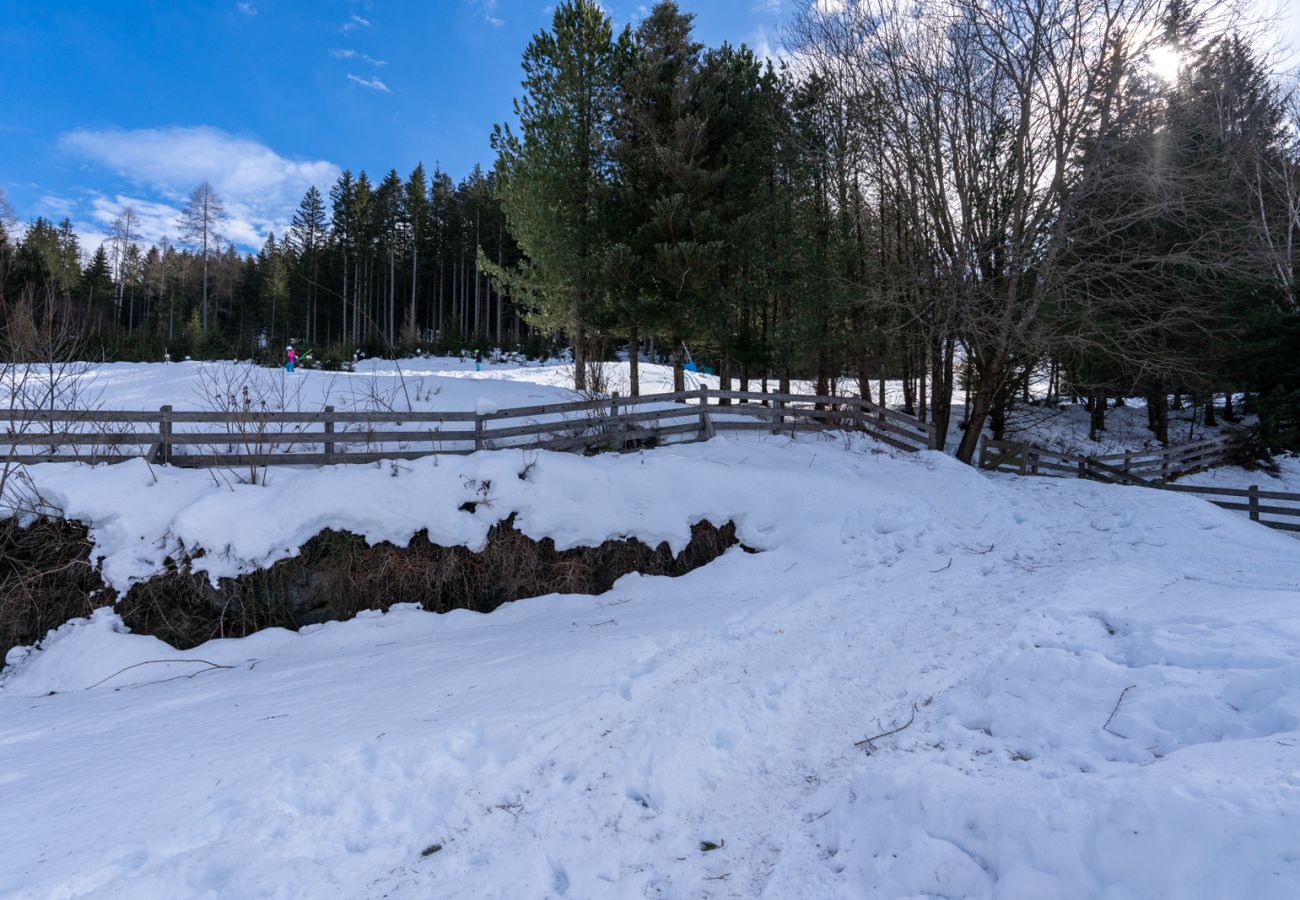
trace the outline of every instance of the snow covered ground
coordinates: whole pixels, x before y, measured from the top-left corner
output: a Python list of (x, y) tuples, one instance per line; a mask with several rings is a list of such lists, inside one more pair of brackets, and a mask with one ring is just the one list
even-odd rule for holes
[[(1300, 573), (1294, 541), (1189, 497), (1082, 482), (981, 475), (940, 454), (890, 454), (869, 443), (759, 437), (589, 458), (542, 453), (528, 480), (518, 479), (519, 455), (506, 452), (415, 464), (395, 477), (381, 467), (304, 471), (273, 478), (271, 488), (218, 489), (196, 472), (178, 472), (150, 487), (133, 463), (94, 471), (38, 467), (37, 480), (94, 522), (110, 572), (142, 573), (168, 535), (222, 547), (220, 566), (240, 567), (285, 553), (320, 520), (383, 538), (424, 526), (474, 544), (490, 519), (517, 511), (523, 531), (575, 544), (632, 534), (684, 544), (692, 520), (735, 521), (746, 546), (679, 580), (628, 576), (603, 596), (551, 596), (517, 602), (488, 615), (411, 610), (175, 651), (152, 638), (124, 633), (111, 611), (67, 626), (5, 672), (0, 689), (0, 896), (27, 897), (1064, 897), (1294, 897), (1300, 894), (1300, 662)], [(458, 512), (462, 491), (491, 482), (492, 510)], [(290, 495), (307, 510), (296, 529), (277, 533), (275, 512)]]
[[(488, 396), (501, 408), (580, 399), (573, 391), (573, 366), (552, 360), (548, 362), (485, 361), (477, 372), (473, 360), (453, 357), (428, 357), (397, 360), (363, 359), (352, 372), (300, 369), (290, 375), (281, 369), (227, 362), (123, 363), (92, 364), (76, 371), (83, 403), (113, 410), (153, 410), (164, 404), (187, 410), (212, 408), (214, 392), (247, 382), (282, 408), (316, 410), (329, 403), (341, 410), (390, 406), (395, 409), (473, 410), (479, 397)], [(641, 375), (642, 393), (672, 391), (671, 367), (644, 364)], [(609, 388), (627, 393), (627, 364), (609, 363)], [(699, 387), (702, 379), (716, 388), (717, 378), (688, 373), (688, 388)]]
[[(144, 466), (33, 466), (35, 483), (73, 517), (89, 522), (107, 580), (122, 588), (156, 570), (170, 552), (203, 546), (208, 572), (229, 575), (282, 558), (327, 525), (399, 543), (425, 527), (435, 542), (478, 545), (492, 523), (513, 514), (521, 531), (568, 547), (628, 536), (684, 546), (693, 521), (736, 522), (743, 546), (680, 579), (626, 576), (606, 595), (528, 598), (488, 614), (433, 615), (413, 608), (176, 651), (151, 637), (126, 633), (110, 609), (65, 626), (0, 672), (0, 896), (27, 898), (511, 898), (702, 897), (1293, 898), (1300, 895), (1300, 544), (1189, 496), (1078, 481), (981, 474), (939, 453), (896, 454), (865, 439), (751, 436), (598, 457), (504, 451), (391, 465), (275, 470), (267, 487), (215, 483), (201, 472)], [(437, 360), (418, 375), (425, 404), (511, 406), (567, 395), (561, 366), (488, 370)], [(99, 367), (110, 406), (148, 408), (193, 398), (192, 365)], [(394, 375), (388, 363), (343, 378), (353, 396)], [(318, 404), (329, 374), (305, 375)]]
[(1261, 490), (1300, 493), (1300, 454), (1291, 453), (1278, 455), (1274, 458), (1278, 471), (1274, 472), (1257, 469), (1248, 470), (1237, 466), (1224, 466), (1198, 472), (1177, 479), (1178, 484), (1198, 485), (1231, 488), (1246, 488), (1256, 484)]

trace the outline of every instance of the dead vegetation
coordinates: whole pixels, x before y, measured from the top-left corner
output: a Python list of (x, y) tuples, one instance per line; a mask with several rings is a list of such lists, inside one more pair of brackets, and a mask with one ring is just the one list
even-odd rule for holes
[[(214, 638), (240, 637), (268, 627), (298, 628), (318, 622), (349, 619), (365, 609), (387, 609), (396, 603), (414, 603), (436, 613), (462, 608), (486, 614), (506, 602), (554, 593), (598, 594), (609, 590), (617, 579), (631, 572), (676, 577), (710, 562), (738, 543), (733, 522), (717, 527), (704, 520), (693, 526), (691, 542), (677, 555), (664, 543), (654, 548), (634, 538), (607, 541), (597, 546), (558, 550), (551, 539), (534, 540), (516, 529), (512, 517), (495, 525), (481, 550), (436, 545), (421, 531), (404, 548), (385, 542), (369, 547), (363, 537), (344, 531), (325, 530), (306, 543), (297, 556), (235, 578), (221, 578), (214, 586), (205, 573), (192, 571), (191, 560), (169, 562), (168, 570), (131, 588), (116, 607), (134, 633), (153, 635), (182, 650)], [(44, 553), (41, 579), (16, 592), (7, 589), (5, 568), (0, 574), (0, 652), (39, 640), (49, 629), (117, 599), (103, 585), (89, 556), (91, 546), (83, 526), (61, 520), (39, 520), (26, 530), (10, 527), (0, 531), (0, 561), (25, 553)]]

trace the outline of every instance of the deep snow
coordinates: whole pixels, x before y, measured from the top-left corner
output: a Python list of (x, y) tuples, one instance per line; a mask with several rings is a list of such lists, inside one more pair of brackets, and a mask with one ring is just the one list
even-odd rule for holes
[[(64, 627), (0, 675), (0, 897), (721, 897), (1292, 898), (1300, 895), (1300, 549), (1295, 541), (1188, 496), (1077, 481), (982, 475), (938, 453), (890, 453), (866, 440), (754, 437), (587, 458), (542, 452), (524, 480), (522, 453), (506, 451), (407, 464), (273, 472), (269, 488), (216, 486), (201, 473), (143, 467), (35, 466), (35, 479), (74, 515), (90, 519), (107, 574), (120, 585), (148, 573), (172, 545), (208, 547), (213, 572), (228, 573), (286, 555), (324, 523), (399, 542), (419, 527), (474, 546), (491, 522), (515, 512), (520, 529), (568, 545), (631, 535), (683, 544), (696, 519), (734, 520), (745, 546), (678, 580), (628, 576), (603, 596), (550, 596), (511, 603), (490, 614), (432, 615), (409, 607), (292, 633), (276, 630), (178, 652), (149, 637), (126, 634), (110, 610)], [(486, 482), (491, 507), (457, 509)], [(546, 389), (506, 383), (499, 394)], [(491, 385), (469, 389), (496, 403)], [(860, 748), (855, 743), (912, 722)]]

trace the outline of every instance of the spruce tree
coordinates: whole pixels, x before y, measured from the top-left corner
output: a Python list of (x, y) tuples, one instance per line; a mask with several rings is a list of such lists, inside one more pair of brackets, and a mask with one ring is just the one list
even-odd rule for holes
[(514, 102), (521, 133), (497, 126), (492, 143), (498, 154), (499, 194), (511, 231), (527, 260), (508, 271), (490, 269), (502, 285), (508, 284), (516, 294), (525, 293), (532, 299), (535, 322), (549, 328), (564, 328), (571, 336), (575, 367), (575, 389), (585, 389), (586, 326), (602, 294), (604, 248), (608, 245), (611, 220), (612, 113), (631, 38), (627, 30), (615, 39), (612, 23), (595, 0), (564, 0), (555, 10), (550, 30), (536, 34), (523, 53), (523, 95)]

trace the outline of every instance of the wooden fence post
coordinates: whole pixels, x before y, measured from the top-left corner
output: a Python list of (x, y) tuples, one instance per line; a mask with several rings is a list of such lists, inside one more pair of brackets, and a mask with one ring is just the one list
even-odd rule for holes
[(1124, 452), (1124, 456), (1123, 469), (1125, 473), (1129, 473), (1131, 466), (1131, 461), (1132, 451), (1127, 448)]
[(1029, 442), (1027, 441), (1021, 443), (1021, 448), (1019, 474), (1023, 476), (1028, 473), (1028, 469), (1030, 446)]
[(780, 433), (784, 420), (784, 400), (776, 399), (771, 401), (772, 417), (772, 422), (771, 433), (775, 435)]
[(610, 425), (611, 429), (617, 428), (617, 433), (624, 436), (618, 442), (620, 450), (625, 449), (626, 444), (625, 429), (617, 422), (619, 393), (616, 391), (612, 393), (610, 405)]
[(174, 408), (170, 405), (162, 405), (160, 409), (159, 431), (160, 437), (158, 459), (159, 464), (169, 464), (172, 453), (171, 449), (172, 423), (170, 414)]
[(476, 412), (474, 428), (475, 436), (474, 440), (476, 451), (484, 449), (484, 436), (483, 438), (484, 423), (482, 415)]
[(699, 389), (699, 407), (700, 405), (698, 436), (698, 440), (703, 441), (708, 439), (708, 414), (707, 410), (708, 398), (708, 389), (702, 383)]
[[(323, 447), (326, 457), (327, 465), (334, 462), (333, 453), (334, 455), (335, 447), (333, 440), (327, 438)], [(324, 432), (328, 435), (334, 434), (334, 421), (327, 417), (324, 422)], [(335, 408), (331, 405), (327, 405), (323, 408), (325, 413), (332, 413)]]
[(1250, 521), (1260, 522), (1259, 500), (1258, 493), (1259, 489), (1258, 485), (1249, 485), (1248, 491), (1249, 493), (1248, 500)]

